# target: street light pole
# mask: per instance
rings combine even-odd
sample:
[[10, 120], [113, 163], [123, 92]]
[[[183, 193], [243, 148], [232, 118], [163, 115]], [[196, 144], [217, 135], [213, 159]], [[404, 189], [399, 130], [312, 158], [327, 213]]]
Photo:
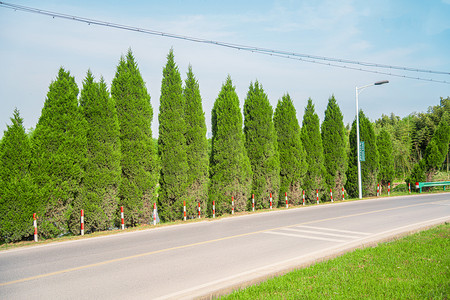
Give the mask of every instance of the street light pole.
[[360, 141], [359, 118], [358, 97], [360, 92], [365, 88], [376, 85], [380, 85], [385, 84], [390, 82], [386, 80], [382, 81], [380, 81], [367, 85], [361, 87], [357, 87], [355, 88], [356, 96], [356, 115], [357, 147], [357, 159], [358, 179], [358, 183], [359, 199], [362, 199], [362, 186], [361, 171], [360, 150]]

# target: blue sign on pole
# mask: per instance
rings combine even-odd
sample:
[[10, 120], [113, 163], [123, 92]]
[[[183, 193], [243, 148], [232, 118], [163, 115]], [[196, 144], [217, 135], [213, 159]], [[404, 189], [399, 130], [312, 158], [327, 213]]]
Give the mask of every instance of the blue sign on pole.
[[363, 141], [361, 141], [360, 144], [360, 161], [365, 161], [365, 146]]

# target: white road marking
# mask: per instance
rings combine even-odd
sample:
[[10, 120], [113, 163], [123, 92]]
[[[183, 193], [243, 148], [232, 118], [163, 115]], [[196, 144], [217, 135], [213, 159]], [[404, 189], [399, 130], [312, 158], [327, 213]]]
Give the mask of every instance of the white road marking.
[[343, 240], [329, 238], [312, 236], [308, 235], [295, 234], [287, 233], [276, 231], [268, 231], [263, 233], [270, 234], [281, 235], [294, 237], [299, 238], [311, 239], [318, 240], [336, 242], [346, 242]]
[[369, 235], [372, 233], [354, 231], [344, 230], [328, 228], [318, 227], [312, 226], [303, 225], [299, 226], [295, 226], [298, 228], [307, 228], [311, 229], [329, 231], [336, 232], [353, 234], [362, 235]]
[[349, 235], [330, 233], [315, 231], [311, 231], [311, 229], [308, 230], [304, 230], [296, 228], [283, 228], [282, 230], [297, 232], [307, 233], [315, 235], [321, 235], [338, 237], [352, 239], [359, 238], [362, 236], [350, 235]]

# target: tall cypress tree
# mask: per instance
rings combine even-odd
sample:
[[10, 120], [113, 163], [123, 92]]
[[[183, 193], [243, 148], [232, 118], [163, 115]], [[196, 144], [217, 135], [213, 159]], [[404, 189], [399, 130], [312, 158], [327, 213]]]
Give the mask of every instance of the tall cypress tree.
[[394, 178], [394, 161], [392, 140], [391, 136], [388, 131], [383, 127], [377, 137], [377, 148], [379, 152], [380, 169], [378, 175], [378, 181], [380, 181], [382, 185], [387, 186], [390, 181], [391, 183]]
[[[377, 178], [379, 170], [379, 156], [376, 143], [376, 138], [372, 124], [364, 114], [361, 109], [359, 113], [360, 133], [360, 141], [363, 141], [365, 145], [365, 161], [361, 162], [361, 168], [362, 190], [363, 196], [372, 196], [376, 194], [376, 190]], [[350, 144], [350, 149], [348, 161], [347, 180], [345, 188], [350, 197], [358, 197], [357, 157], [356, 126], [356, 119], [352, 125], [349, 138]]]
[[321, 126], [321, 132], [324, 151], [325, 181], [328, 189], [332, 189], [337, 192], [340, 192], [346, 181], [347, 159], [347, 153], [346, 136], [342, 113], [333, 95], [329, 100], [326, 108], [324, 120]]
[[35, 195], [35, 188], [30, 171], [31, 155], [31, 147], [29, 139], [25, 132], [23, 124], [23, 120], [20, 116], [19, 112], [16, 108], [11, 119], [12, 124], [8, 125], [0, 144], [0, 241], [5, 242], [19, 241], [32, 235], [32, 215], [37, 212], [38, 206]]
[[90, 70], [89, 70], [83, 84], [83, 88], [81, 92], [80, 103], [81, 110], [87, 124], [86, 136], [87, 142], [87, 156], [85, 176], [83, 183], [84, 185], [85, 201], [83, 208], [87, 217], [85, 220], [85, 230], [89, 231], [104, 230], [113, 227], [117, 210], [118, 200], [118, 191], [120, 180], [120, 134], [116, 108], [114, 102], [111, 98], [103, 78], [97, 84]]
[[159, 129], [158, 150], [161, 162], [159, 200], [158, 198], [160, 217], [165, 220], [173, 220], [181, 217], [183, 209], [183, 203], [186, 199], [186, 195], [188, 183], [188, 167], [186, 149], [186, 127], [184, 117], [185, 102], [182, 90], [182, 83], [178, 68], [174, 61], [173, 49], [171, 49], [167, 57], [167, 63], [163, 71], [163, 76], [161, 88], [159, 119]]
[[255, 196], [255, 206], [258, 208], [269, 208], [269, 193], [273, 193], [274, 205], [277, 206], [280, 180], [280, 172], [279, 157], [276, 132], [274, 126], [272, 118], [273, 114], [273, 109], [261, 85], [256, 80], [255, 84], [251, 83], [247, 95], [244, 105], [244, 122], [245, 144], [247, 152], [252, 168], [253, 177], [252, 180], [252, 191]]
[[187, 147], [186, 149], [188, 166], [188, 170], [187, 174], [188, 178], [187, 199], [187, 210], [189, 215], [195, 215], [197, 201], [200, 202], [202, 207], [206, 208], [207, 204], [208, 190], [208, 144], [206, 136], [206, 125], [205, 118], [202, 106], [202, 101], [200, 93], [199, 85], [192, 71], [192, 67], [189, 66], [183, 92], [185, 99], [185, 103], [186, 143]]
[[32, 138], [33, 150], [33, 160], [32, 167], [34, 179], [39, 189], [38, 198], [42, 199], [45, 210], [45, 215], [41, 217], [42, 222], [40, 232], [46, 236], [55, 236], [66, 232], [70, 229], [73, 233], [78, 233], [80, 229], [79, 223], [80, 209], [83, 199], [81, 184], [83, 176], [86, 150], [85, 123], [79, 109], [77, 96], [79, 91], [74, 79], [67, 70], [60, 68], [56, 80], [51, 83], [43, 109]]
[[312, 202], [316, 200], [316, 189], [319, 189], [319, 196], [323, 198], [324, 186], [324, 175], [325, 171], [324, 166], [324, 158], [322, 140], [320, 132], [320, 123], [319, 118], [315, 111], [314, 106], [311, 99], [309, 99], [304, 113], [301, 131], [301, 139], [306, 152], [306, 158], [308, 165], [308, 170], [306, 174], [304, 187], [306, 198]]
[[250, 198], [251, 191], [252, 177], [251, 166], [245, 148], [245, 139], [242, 127], [242, 116], [239, 105], [239, 99], [236, 93], [230, 77], [228, 76], [214, 104], [212, 112], [212, 152], [210, 162], [210, 178], [208, 209], [211, 211], [213, 201], [215, 201], [216, 214], [220, 215], [224, 213], [231, 212], [231, 197], [235, 197], [235, 210], [240, 211], [245, 210], [247, 202]]
[[302, 196], [302, 188], [303, 182], [308, 166], [306, 160], [306, 156], [301, 139], [299, 122], [296, 116], [296, 111], [289, 94], [285, 94], [278, 102], [274, 116], [274, 124], [277, 134], [278, 144], [280, 159], [280, 188], [279, 197], [282, 198], [286, 191], [289, 196], [288, 198], [291, 204], [299, 200]]
[[153, 203], [156, 199], [155, 190], [158, 178], [157, 169], [157, 159], [152, 138], [151, 125], [153, 114], [149, 95], [132, 52], [130, 49], [125, 57], [121, 57], [111, 88], [111, 94], [116, 106], [120, 129], [121, 159], [121, 167], [122, 171], [121, 182], [119, 189], [119, 205], [123, 205], [126, 212], [125, 217], [126, 224], [133, 226], [139, 223], [146, 223], [150, 221], [153, 208]]

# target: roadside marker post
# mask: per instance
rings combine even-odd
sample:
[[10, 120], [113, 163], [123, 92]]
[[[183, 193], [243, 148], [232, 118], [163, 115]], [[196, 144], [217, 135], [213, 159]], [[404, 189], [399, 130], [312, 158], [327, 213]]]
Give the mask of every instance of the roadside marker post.
[[84, 211], [85, 210], [81, 209], [81, 235], [84, 235]]
[[305, 206], [305, 192], [303, 189], [303, 199], [302, 197], [303, 201], [303, 206]]
[[186, 201], [184, 201], [183, 204], [183, 218], [185, 222], [186, 220]]
[[409, 182], [408, 185], [409, 195], [411, 193], [411, 189], [410, 184]]
[[377, 184], [377, 198], [380, 194], [380, 186], [381, 185]]
[[213, 200], [213, 204], [212, 208], [213, 212], [213, 218], [215, 218], [215, 200]]
[[334, 203], [332, 194], [332, 190], [330, 187], [330, 195], [331, 201], [333, 204], [333, 201]]
[[288, 203], [287, 192], [285, 192], [285, 196], [286, 208], [288, 208]]
[[121, 229], [124, 230], [124, 210], [122, 205], [121, 208]]
[[272, 193], [270, 193], [270, 209], [272, 209]]
[[36, 213], [33, 213], [33, 218], [34, 234], [34, 241], [37, 242], [38, 242], [37, 226], [37, 224]]
[[319, 203], [319, 196], [318, 189], [316, 189], [317, 203], [318, 205]]
[[201, 216], [201, 206], [199, 201], [198, 203], [198, 217], [200, 220]]
[[153, 217], [153, 225], [156, 225], [156, 211], [157, 207], [156, 206], [156, 202], [154, 202]]
[[234, 214], [234, 198], [232, 195], [232, 212], [230, 213]]
[[254, 194], [253, 195], [252, 193], [252, 210], [254, 213], [255, 209]]
[[346, 200], [345, 199], [345, 194], [344, 187], [342, 187], [342, 201]]
[[388, 184], [388, 196], [390, 196], [390, 181]]

